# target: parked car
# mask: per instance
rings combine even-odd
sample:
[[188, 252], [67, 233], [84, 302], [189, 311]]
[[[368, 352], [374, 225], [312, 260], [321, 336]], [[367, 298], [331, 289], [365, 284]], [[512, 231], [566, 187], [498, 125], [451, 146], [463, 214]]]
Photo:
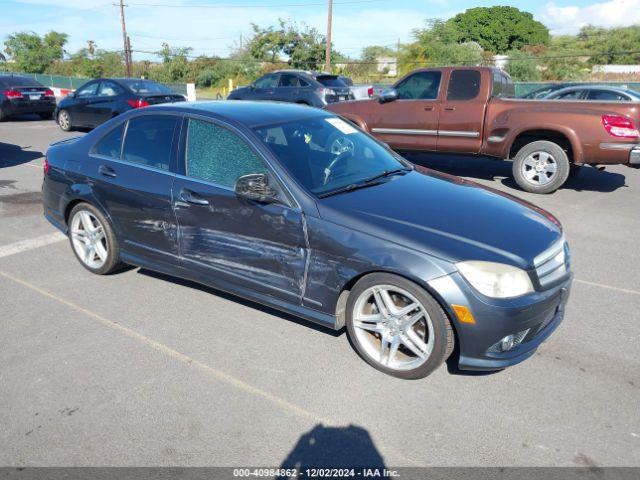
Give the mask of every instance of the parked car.
[[420, 69], [410, 73], [374, 99], [327, 105], [327, 109], [344, 117], [397, 150], [449, 152], [482, 155], [504, 159], [513, 159], [513, 175], [520, 188], [533, 193], [551, 193], [564, 184], [572, 167], [588, 164], [623, 164], [640, 169], [640, 134], [637, 123], [640, 118], [640, 105], [628, 103], [589, 104], [581, 101], [561, 102], [515, 99], [513, 83], [507, 73], [499, 69], [484, 67], [450, 67], [438, 69]]
[[177, 94], [167, 87], [154, 81], [141, 79], [127, 78], [112, 79], [100, 78], [88, 82], [60, 101], [55, 112], [55, 117], [60, 128], [64, 131], [69, 131], [75, 128], [93, 128], [110, 119], [127, 111], [155, 104], [181, 102], [186, 100], [183, 95]]
[[196, 281], [335, 329], [345, 327], [358, 353], [378, 370], [402, 378], [422, 378], [438, 367], [458, 345], [460, 369], [501, 369], [527, 359], [561, 322], [571, 282], [568, 247], [558, 220], [540, 208], [459, 178], [416, 167], [364, 132], [329, 112], [286, 103], [234, 102], [209, 103], [157, 106], [125, 113], [83, 137], [65, 140], [49, 147], [44, 168], [43, 198], [45, 218], [68, 235], [73, 252], [84, 267], [95, 274], [109, 274], [125, 263]]
[[548, 94], [544, 99], [549, 100], [578, 100], [601, 101], [632, 101], [636, 102], [640, 101], [640, 93], [634, 90], [625, 88], [613, 87], [605, 85], [583, 85], [579, 86], [567, 87]]
[[531, 91], [523, 95], [520, 95], [519, 98], [528, 99], [542, 99], [553, 93], [564, 88], [581, 85], [585, 83], [549, 83], [537, 89]]
[[328, 104], [346, 100], [354, 99], [349, 87], [338, 76], [319, 72], [292, 70], [284, 70], [270, 73], [261, 77], [249, 86], [239, 88], [231, 92], [228, 97], [229, 100], [266, 100], [304, 104], [321, 108]]
[[0, 121], [12, 116], [22, 114], [37, 114], [44, 119], [51, 119], [56, 106], [56, 101], [53, 91], [35, 80], [31, 78], [23, 76], [10, 74], [0, 74]]
[[373, 85], [355, 85], [350, 77], [342, 76], [337, 77], [346, 84], [349, 88], [353, 96], [353, 99], [359, 100], [373, 97], [374, 93], [374, 89]]

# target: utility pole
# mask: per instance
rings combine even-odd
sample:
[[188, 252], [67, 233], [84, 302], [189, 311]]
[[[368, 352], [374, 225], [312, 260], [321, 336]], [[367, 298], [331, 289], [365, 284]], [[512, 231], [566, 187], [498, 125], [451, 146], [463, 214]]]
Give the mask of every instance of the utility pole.
[[124, 51], [124, 55], [127, 78], [131, 76], [131, 67], [130, 46], [127, 35], [126, 28], [124, 9], [124, 5], [123, 0], [120, 0], [119, 2], [121, 18], [122, 31]]
[[328, 15], [327, 28], [326, 41], [325, 64], [325, 71], [331, 73], [331, 42], [332, 20], [332, 6], [333, 0], [328, 0]]

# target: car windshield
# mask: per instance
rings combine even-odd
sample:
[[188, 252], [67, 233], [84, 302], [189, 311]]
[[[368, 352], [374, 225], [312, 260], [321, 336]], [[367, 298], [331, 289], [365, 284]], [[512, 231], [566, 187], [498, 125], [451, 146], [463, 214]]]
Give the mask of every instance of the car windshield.
[[130, 89], [135, 93], [140, 94], [169, 94], [173, 93], [169, 88], [161, 84], [152, 81], [146, 80], [125, 80], [123, 83]]
[[315, 79], [326, 87], [347, 87], [346, 83], [338, 77], [334, 76], [319, 76]]
[[396, 171], [411, 168], [411, 164], [407, 162], [374, 139], [344, 120], [334, 116], [324, 116], [256, 128], [255, 132], [281, 162], [300, 183], [315, 195], [322, 196], [350, 187], [361, 185]]

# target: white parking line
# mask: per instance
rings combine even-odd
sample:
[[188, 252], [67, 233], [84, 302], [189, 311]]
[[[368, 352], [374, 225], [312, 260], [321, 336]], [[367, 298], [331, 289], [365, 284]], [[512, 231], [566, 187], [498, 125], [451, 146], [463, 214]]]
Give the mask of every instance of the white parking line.
[[579, 279], [575, 279], [575, 282], [583, 284], [597, 287], [616, 291], [624, 293], [627, 293], [636, 295], [640, 295], [640, 291], [622, 288], [609, 285]]
[[12, 243], [0, 247], [0, 258], [24, 252], [62, 241], [68, 238], [60, 232], [56, 232], [54, 233]]

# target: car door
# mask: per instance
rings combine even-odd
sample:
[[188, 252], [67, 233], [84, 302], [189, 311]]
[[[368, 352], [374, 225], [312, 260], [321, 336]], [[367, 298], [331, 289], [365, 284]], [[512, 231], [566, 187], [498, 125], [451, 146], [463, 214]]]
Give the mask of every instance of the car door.
[[439, 97], [442, 72], [435, 70], [431, 71], [419, 71], [406, 77], [395, 87], [398, 94], [398, 99], [394, 101], [376, 104], [369, 125], [374, 135], [394, 148], [412, 150], [436, 150], [438, 124], [440, 112], [440, 104]]
[[268, 74], [259, 79], [254, 83], [248, 99], [255, 100], [274, 100], [279, 79], [279, 74]]
[[101, 81], [91, 81], [79, 88], [74, 94], [73, 102], [67, 109], [72, 119], [73, 125], [80, 126], [93, 126], [90, 122], [88, 106], [97, 96], [97, 92]]
[[[482, 76], [480, 70], [468, 69], [457, 69], [451, 71], [448, 80], [446, 97], [442, 103], [438, 125], [437, 150], [445, 152], [472, 153], [479, 153], [482, 141], [482, 129], [485, 116], [486, 104], [486, 99], [478, 100], [481, 89]], [[495, 72], [499, 77], [502, 74]]]
[[279, 82], [274, 94], [274, 100], [289, 102], [295, 102], [300, 96], [300, 89], [301, 87], [299, 79], [296, 75], [287, 73], [280, 74]]
[[[180, 251], [184, 267], [208, 278], [215, 278], [237, 286], [292, 302], [300, 303], [303, 291], [305, 264], [308, 251], [301, 210], [288, 201], [283, 188], [264, 159], [240, 132], [224, 124], [201, 118], [189, 118], [183, 128], [182, 152], [184, 175], [177, 175], [173, 190], [173, 206], [179, 226]], [[238, 177], [253, 173], [266, 173], [270, 175], [272, 186], [280, 190], [283, 203], [260, 203], [237, 197], [233, 188]]]
[[98, 125], [112, 118], [117, 109], [117, 103], [122, 100], [125, 91], [119, 86], [113, 82], [103, 80], [99, 86], [96, 95], [88, 99], [84, 106], [86, 117], [86, 123], [93, 126]]
[[102, 206], [107, 210], [119, 235], [122, 250], [139, 257], [169, 264], [178, 264], [177, 226], [173, 212], [171, 194], [174, 176], [172, 170], [176, 157], [174, 150], [179, 131], [180, 117], [172, 114], [143, 114], [118, 125], [108, 132], [92, 149], [88, 174], [93, 180], [93, 193]]

